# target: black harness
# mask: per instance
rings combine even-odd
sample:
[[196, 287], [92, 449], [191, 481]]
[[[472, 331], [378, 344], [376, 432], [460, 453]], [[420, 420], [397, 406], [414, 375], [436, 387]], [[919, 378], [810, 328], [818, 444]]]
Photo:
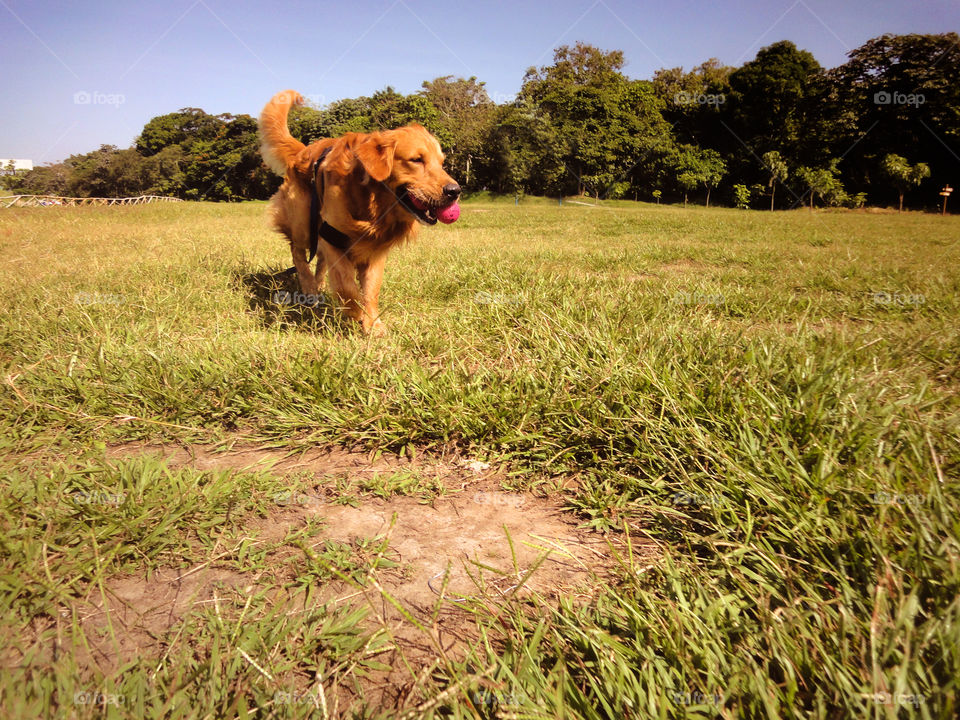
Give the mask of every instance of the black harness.
[[325, 222], [321, 223], [322, 200], [325, 187], [324, 176], [320, 168], [332, 148], [327, 147], [320, 155], [313, 165], [311, 192], [310, 215], [310, 250], [308, 262], [312, 261], [317, 252], [319, 239], [321, 236], [327, 243], [346, 253], [350, 246], [350, 237]]

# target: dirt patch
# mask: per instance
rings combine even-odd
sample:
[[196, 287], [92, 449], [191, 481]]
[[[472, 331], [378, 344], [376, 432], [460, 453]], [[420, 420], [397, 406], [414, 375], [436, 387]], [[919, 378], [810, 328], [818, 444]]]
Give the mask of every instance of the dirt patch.
[[168, 633], [192, 612], [216, 602], [217, 594], [221, 597], [228, 592], [249, 586], [255, 578], [224, 569], [205, 567], [195, 571], [160, 570], [149, 577], [117, 577], [105, 583], [104, 592], [93, 594], [88, 601], [75, 608], [89, 648], [89, 660], [105, 673], [113, 672], [122, 664], [138, 656], [157, 657], [169, 640]]
[[438, 601], [446, 574], [446, 599], [455, 602], [467, 595], [484, 595], [489, 599], [498, 599], [523, 583], [522, 592], [533, 591], [552, 596], [571, 591], [589, 579], [592, 569], [602, 571], [610, 553], [603, 536], [578, 529], [574, 520], [559, 507], [559, 503], [532, 496], [471, 488], [455, 497], [423, 505], [410, 497], [370, 502], [358, 508], [317, 504], [304, 509], [321, 515], [327, 523], [322, 536], [340, 541], [354, 541], [362, 538], [387, 537], [406, 576], [386, 583], [407, 608], [426, 615]]
[[[415, 465], [420, 468], [436, 466], [438, 470], [451, 470], [458, 465], [458, 459], [439, 457], [427, 463], [385, 454], [373, 461], [369, 455], [336, 448], [320, 448], [294, 451], [260, 447], [240, 446], [227, 443], [219, 446], [192, 446], [128, 443], [122, 445], [107, 447], [107, 458], [122, 459], [144, 455], [160, 456], [170, 467], [190, 467], [205, 471], [233, 470], [240, 472], [270, 472], [277, 475], [286, 475], [303, 472], [329, 476], [345, 472], [374, 473]], [[465, 463], [459, 462], [465, 469]]]
[[[407, 662], [422, 670], [437, 660], [437, 646], [453, 656], [476, 636], [476, 624], [468, 608], [479, 603], [492, 610], [532, 596], [549, 603], [561, 597], [589, 600], [608, 580], [615, 565], [611, 544], [622, 552], [624, 542], [580, 527], [558, 492], [547, 497], [503, 490], [504, 472], [485, 463], [454, 456], [405, 459], [325, 449], [294, 453], [273, 449], [242, 447], [229, 448], [126, 445], [109, 449], [108, 456], [119, 459], [144, 454], [159, 455], [170, 465], [209, 470], [264, 471], [279, 475], [304, 473], [317, 479], [272, 508], [266, 517], [251, 517], [246, 534], [269, 551], [262, 572], [237, 572], [233, 549], [216, 548], [209, 562], [193, 568], [164, 569], [147, 576], [113, 578], [86, 603], [79, 621], [90, 641], [92, 661], [106, 672], [134, 656], [161, 657], [175, 640], [177, 629], [192, 613], [217, 606], [228, 596], [233, 602], [265, 587], [274, 588], [277, 603], [291, 600], [290, 588], [312, 558], [322, 558], [332, 542], [339, 548], [352, 548], [367, 561], [385, 558], [388, 566], [360, 563], [352, 581], [335, 577], [318, 584], [311, 604], [337, 607], [367, 606], [370, 629], [386, 628], [395, 648], [382, 658], [393, 670], [373, 675], [364, 692], [366, 702], [378, 697], [386, 704], [401, 704], [410, 679]], [[354, 478], [411, 468], [421, 476], [442, 478], [447, 494], [429, 499], [415, 496], [359, 497], [353, 507], [331, 493], [331, 476]], [[656, 555], [653, 545], [632, 538], [634, 559]], [[411, 623], [407, 614], [429, 629], [428, 635]], [[297, 543], [285, 540], [300, 530]]]
[[[408, 579], [398, 586], [402, 597], [413, 605], [430, 605], [437, 596], [430, 588], [434, 578], [450, 567], [447, 597], [476, 590], [463, 571], [479, 563], [501, 570], [516, 585], [542, 555], [547, 557], [533, 577], [523, 583], [526, 589], [549, 593], [566, 591], [604, 565], [610, 556], [607, 538], [579, 527], [577, 519], [564, 509], [563, 495], [555, 494], [548, 498], [529, 493], [513, 493], [502, 490], [501, 483], [507, 477], [502, 468], [457, 456], [423, 457], [413, 460], [385, 454], [372, 461], [368, 455], [337, 449], [318, 449], [294, 453], [270, 448], [234, 447], [224, 450], [202, 446], [188, 447], [129, 444], [107, 449], [108, 458], [124, 458], [145, 454], [162, 457], [170, 466], [210, 470], [263, 471], [282, 476], [295, 473], [316, 477], [317, 482], [312, 491], [291, 493], [266, 519], [258, 519], [250, 525], [260, 539], [274, 540], [307, 523], [309, 518], [323, 518], [324, 526], [312, 540], [353, 542], [361, 538], [389, 537], [391, 547], [408, 570]], [[422, 477], [443, 478], [445, 487], [455, 489], [450, 494], [428, 500], [419, 497], [363, 498], [359, 507], [341, 504], [324, 481], [335, 476], [366, 476], [413, 468]]]

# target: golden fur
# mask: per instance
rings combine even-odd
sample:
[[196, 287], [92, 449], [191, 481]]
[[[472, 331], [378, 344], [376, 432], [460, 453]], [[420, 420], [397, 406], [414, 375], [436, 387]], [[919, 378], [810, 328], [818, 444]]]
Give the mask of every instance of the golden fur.
[[[302, 293], [316, 295], [328, 273], [329, 285], [346, 314], [360, 323], [364, 331], [380, 334], [385, 330], [379, 315], [378, 300], [386, 257], [392, 247], [415, 236], [420, 222], [431, 224], [437, 221], [433, 211], [456, 200], [461, 189], [443, 169], [444, 156], [437, 139], [419, 124], [376, 133], [348, 133], [340, 137], [319, 140], [307, 146], [292, 137], [286, 124], [290, 107], [302, 103], [302, 97], [292, 90], [279, 93], [264, 107], [259, 120], [261, 151], [266, 164], [286, 179], [269, 203], [273, 226], [289, 239]], [[313, 163], [327, 147], [330, 151], [320, 168], [325, 178], [322, 202], [322, 219], [350, 238], [346, 253], [320, 239], [316, 271], [312, 273], [308, 261]], [[410, 195], [427, 211], [419, 212], [402, 199]]]

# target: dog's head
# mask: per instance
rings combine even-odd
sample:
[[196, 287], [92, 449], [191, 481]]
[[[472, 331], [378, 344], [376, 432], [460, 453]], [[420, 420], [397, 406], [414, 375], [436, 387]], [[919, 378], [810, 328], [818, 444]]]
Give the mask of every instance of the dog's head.
[[379, 183], [394, 195], [400, 207], [422, 223], [433, 226], [437, 221], [439, 214], [457, 202], [461, 192], [460, 186], [443, 168], [444, 157], [439, 143], [433, 135], [420, 125], [410, 125], [398, 129], [373, 133], [367, 136], [355, 146], [354, 152], [370, 179]]

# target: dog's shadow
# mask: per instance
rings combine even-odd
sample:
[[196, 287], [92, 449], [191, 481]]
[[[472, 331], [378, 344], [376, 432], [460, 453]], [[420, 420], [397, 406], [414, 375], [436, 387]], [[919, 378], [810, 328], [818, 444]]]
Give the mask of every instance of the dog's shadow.
[[239, 270], [234, 273], [234, 279], [248, 294], [248, 305], [251, 311], [256, 314], [264, 327], [290, 329], [298, 327], [323, 332], [333, 332], [342, 330], [342, 323], [328, 295], [321, 293], [315, 296], [308, 296], [301, 293], [295, 268], [254, 272]]

